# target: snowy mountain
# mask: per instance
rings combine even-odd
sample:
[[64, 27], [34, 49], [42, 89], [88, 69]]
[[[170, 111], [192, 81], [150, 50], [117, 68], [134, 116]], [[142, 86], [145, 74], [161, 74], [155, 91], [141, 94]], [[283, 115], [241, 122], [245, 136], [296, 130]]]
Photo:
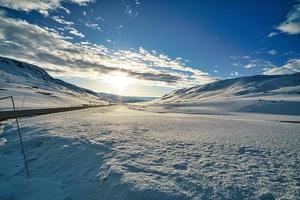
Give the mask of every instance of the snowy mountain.
[[240, 78], [223, 80], [203, 85], [187, 88], [177, 90], [164, 96], [159, 100], [163, 101], [167, 101], [171, 102], [178, 101], [189, 101], [206, 99], [217, 98], [235, 97], [242, 96], [254, 96], [277, 95], [295, 95], [300, 94], [300, 73], [289, 75], [278, 75], [274, 76], [260, 75], [249, 77], [242, 77]]
[[[107, 104], [107, 101], [103, 100], [102, 98], [98, 97], [96, 93], [90, 90], [78, 87], [74, 85], [65, 82], [59, 79], [54, 78], [48, 74], [45, 70], [37, 66], [12, 59], [0, 57], [0, 97], [13, 95], [15, 99], [17, 107], [28, 108], [54, 107], [71, 106], [76, 106], [84, 104]], [[4, 109], [11, 107], [10, 102], [6, 101], [0, 101], [0, 108]]]
[[130, 103], [143, 102], [150, 101], [156, 99], [156, 97], [146, 97], [128, 96], [124, 96], [100, 92], [101, 93], [97, 93], [97, 95], [111, 102], [112, 103]]
[[169, 104], [185, 106], [196, 106], [208, 109], [245, 112], [258, 112], [280, 114], [293, 114], [300, 115], [300, 73], [296, 73], [291, 75], [261, 75], [237, 78], [217, 81], [215, 82], [189, 88], [185, 88], [174, 91], [153, 102], [156, 104]]

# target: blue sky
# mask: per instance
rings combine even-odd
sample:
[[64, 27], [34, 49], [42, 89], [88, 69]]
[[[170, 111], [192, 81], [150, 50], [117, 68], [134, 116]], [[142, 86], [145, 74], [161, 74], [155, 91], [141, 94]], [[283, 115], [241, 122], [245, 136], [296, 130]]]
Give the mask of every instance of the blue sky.
[[149, 96], [159, 96], [178, 88], [207, 83], [215, 80], [260, 74], [288, 74], [300, 71], [300, 1], [275, 0], [257, 1], [181, 1], [111, 0], [76, 0], [62, 1], [42, 0], [38, 2], [31, 0], [0, 0], [0, 14], [2, 27], [0, 27], [0, 55], [10, 57], [36, 64], [46, 69], [50, 74], [83, 87], [95, 90], [124, 95]]

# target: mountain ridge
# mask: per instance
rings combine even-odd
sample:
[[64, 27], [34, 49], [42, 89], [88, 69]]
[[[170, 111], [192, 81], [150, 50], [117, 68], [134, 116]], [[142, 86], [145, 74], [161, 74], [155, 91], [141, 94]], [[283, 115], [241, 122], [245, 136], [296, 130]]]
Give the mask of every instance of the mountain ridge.
[[164, 101], [173, 99], [193, 99], [197, 98], [201, 99], [215, 97], [236, 97], [249, 96], [272, 95], [279, 95], [300, 94], [300, 73], [296, 73], [289, 75], [260, 75], [241, 77], [238, 78], [221, 80], [206, 84], [202, 85], [195, 86], [188, 88], [183, 88], [172, 92], [161, 97], [158, 101]]
[[[0, 96], [14, 96], [17, 107], [34, 108], [59, 107], [70, 106], [76, 106], [86, 104], [108, 104], [108, 101], [99, 96], [93, 91], [74, 85], [53, 77], [42, 68], [35, 65], [13, 59], [0, 56], [0, 76], [2, 77], [0, 80]], [[0, 102], [0, 109], [4, 109], [10, 106], [8, 102]]]

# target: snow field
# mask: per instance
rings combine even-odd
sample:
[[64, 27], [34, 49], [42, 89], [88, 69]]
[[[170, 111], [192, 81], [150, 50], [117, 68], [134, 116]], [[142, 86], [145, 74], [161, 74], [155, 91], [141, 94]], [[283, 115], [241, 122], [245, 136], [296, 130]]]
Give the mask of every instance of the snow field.
[[0, 166], [0, 199], [143, 199], [297, 199], [300, 195], [299, 136], [300, 124], [294, 123], [286, 123], [262, 120], [234, 120], [229, 117], [193, 115], [189, 115], [177, 113], [156, 113], [130, 109], [124, 106], [109, 107], [53, 114], [29, 118], [23, 118], [20, 122], [28, 157], [31, 174], [30, 178], [26, 178], [18, 141], [13, 121], [2, 123], [3, 130], [0, 134], [0, 162], [5, 164]]

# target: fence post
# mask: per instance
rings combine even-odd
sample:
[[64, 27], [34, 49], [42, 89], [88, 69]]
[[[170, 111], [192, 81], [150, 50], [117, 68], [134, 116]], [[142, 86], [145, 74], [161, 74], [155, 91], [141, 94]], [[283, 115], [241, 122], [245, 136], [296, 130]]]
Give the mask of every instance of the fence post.
[[26, 169], [27, 175], [28, 177], [29, 175], [29, 170], [27, 161], [25, 152], [24, 148], [23, 141], [20, 130], [17, 116], [16, 112], [15, 105], [14, 101], [13, 96], [10, 96], [12, 103], [15, 115], [15, 117], [17, 125], [18, 133], [21, 145], [23, 156]]

